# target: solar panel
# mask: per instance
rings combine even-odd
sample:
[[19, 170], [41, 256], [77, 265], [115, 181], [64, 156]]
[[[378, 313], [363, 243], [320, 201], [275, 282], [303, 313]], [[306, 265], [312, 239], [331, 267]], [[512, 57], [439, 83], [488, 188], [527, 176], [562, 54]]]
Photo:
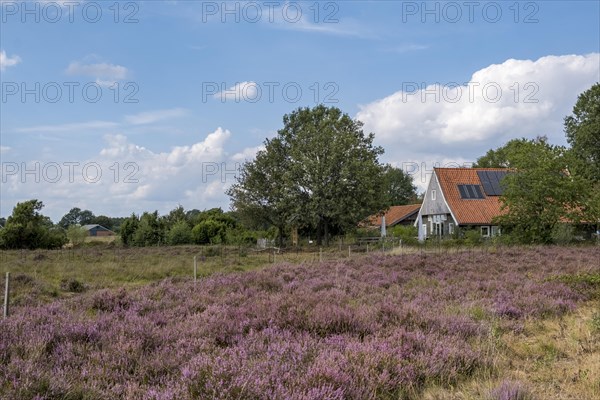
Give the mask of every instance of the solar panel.
[[489, 177], [487, 173], [489, 171], [477, 171], [478, 175], [481, 182], [484, 190], [487, 195], [491, 195], [493, 191], [493, 187]]
[[480, 185], [464, 184], [460, 184], [458, 187], [462, 199], [483, 199], [484, 197], [482, 190]]
[[502, 187], [500, 183], [502, 179], [506, 176], [507, 172], [505, 171], [476, 171], [483, 186], [484, 193], [488, 196], [498, 196], [502, 195], [503, 191]]

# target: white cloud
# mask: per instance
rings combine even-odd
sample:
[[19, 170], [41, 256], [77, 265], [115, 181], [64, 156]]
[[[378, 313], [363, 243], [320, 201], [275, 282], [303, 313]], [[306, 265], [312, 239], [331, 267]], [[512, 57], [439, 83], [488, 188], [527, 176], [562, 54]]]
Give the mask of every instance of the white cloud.
[[0, 50], [0, 71], [4, 71], [9, 67], [15, 66], [16, 65], [22, 61], [20, 57], [17, 55], [10, 57], [7, 54], [3, 49], [1, 52]]
[[[120, 215], [156, 210], [164, 214], [181, 203], [187, 209], [221, 207], [229, 202], [225, 192], [226, 188], [234, 182], [236, 173], [235, 169], [239, 164], [230, 158], [226, 148], [231, 132], [219, 127], [194, 143], [173, 147], [169, 150], [157, 152], [132, 142], [122, 134], [105, 135], [105, 144], [96, 157], [85, 160], [72, 159], [51, 161], [61, 166], [62, 177], [55, 182], [50, 182], [55, 176], [55, 165], [50, 167], [50, 162], [39, 161], [40, 178], [37, 183], [32, 173], [24, 177], [18, 172], [7, 176], [7, 183], [2, 185], [2, 215], [7, 214], [17, 201], [34, 195], [45, 200], [46, 214], [57, 220], [74, 205], [83, 208], [88, 208], [97, 214]], [[79, 162], [74, 167], [73, 181], [69, 182], [69, 169], [65, 162]], [[27, 169], [32, 170], [36, 161], [26, 161]], [[101, 176], [94, 182], [98, 169]], [[83, 170], [88, 165], [87, 175]]]
[[149, 124], [161, 121], [166, 119], [175, 118], [183, 116], [187, 113], [187, 110], [182, 108], [175, 108], [171, 109], [157, 110], [152, 111], [142, 112], [137, 114], [125, 116], [125, 121], [130, 124], [134, 125], [138, 125]]
[[215, 94], [213, 97], [222, 101], [233, 101], [238, 102], [247, 101], [251, 102], [256, 101], [259, 93], [258, 83], [251, 81], [243, 81], [245, 82], [238, 83], [224, 91]]
[[44, 125], [19, 128], [15, 131], [22, 133], [37, 132], [55, 133], [60, 132], [71, 132], [86, 133], [80, 131], [86, 131], [102, 129], [113, 129], [119, 126], [118, 123], [107, 121], [88, 121], [88, 122], [51, 125]]
[[68, 75], [77, 76], [83, 76], [90, 77], [96, 80], [98, 84], [105, 85], [103, 86], [109, 85], [117, 81], [125, 79], [128, 75], [128, 69], [124, 66], [106, 63], [94, 63], [86, 64], [79, 62], [71, 62], [65, 71]]
[[240, 152], [235, 154], [231, 157], [233, 161], [239, 162], [243, 162], [247, 160], [253, 160], [258, 152], [265, 149], [264, 145], [259, 145], [261, 146], [249, 147], [244, 149]]
[[7, 146], [0, 146], [0, 154], [7, 154], [11, 149], [11, 147]]
[[583, 55], [547, 56], [534, 61], [510, 59], [500, 64], [491, 65], [473, 73], [468, 85], [434, 84], [423, 86], [419, 83], [404, 82], [402, 89], [384, 98], [360, 107], [356, 117], [365, 123], [365, 131], [375, 133], [377, 141], [386, 149], [386, 159], [399, 162], [413, 160], [442, 161], [439, 155], [443, 154], [444, 158], [469, 159], [473, 160], [490, 148], [501, 145], [511, 138], [547, 135], [553, 143], [565, 143], [562, 123], [564, 116], [570, 114], [578, 95], [599, 80], [600, 54]]

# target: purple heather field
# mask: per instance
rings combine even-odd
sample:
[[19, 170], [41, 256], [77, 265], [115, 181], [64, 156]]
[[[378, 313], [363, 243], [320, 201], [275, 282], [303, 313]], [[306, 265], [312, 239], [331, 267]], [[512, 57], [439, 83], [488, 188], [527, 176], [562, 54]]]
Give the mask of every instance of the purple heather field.
[[[347, 261], [292, 265], [282, 264], [255, 271], [212, 276], [196, 283], [171, 279], [136, 289], [91, 291], [69, 299], [35, 307], [15, 307], [11, 317], [0, 322], [0, 397], [4, 399], [404, 399], [414, 399], [427, 385], [451, 385], [494, 368], [494, 340], [505, 331], [519, 332], [527, 318], [544, 318], [567, 314], [592, 295], [586, 284], [563, 278], [599, 273], [600, 248], [535, 247], [531, 248], [506, 248], [491, 252], [467, 252], [455, 254], [371, 255]], [[521, 390], [506, 382], [507, 388], [498, 388], [498, 399], [518, 398], [504, 394]]]

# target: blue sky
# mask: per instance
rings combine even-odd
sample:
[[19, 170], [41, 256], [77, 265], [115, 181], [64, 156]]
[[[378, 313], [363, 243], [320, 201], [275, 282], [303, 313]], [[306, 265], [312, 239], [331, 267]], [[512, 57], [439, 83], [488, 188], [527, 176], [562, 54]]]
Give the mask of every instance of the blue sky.
[[44, 212], [56, 221], [73, 206], [92, 210], [96, 214], [120, 216], [156, 209], [163, 213], [179, 205], [189, 208], [230, 207], [224, 191], [234, 180], [232, 170], [246, 159], [251, 159], [266, 137], [271, 137], [282, 126], [282, 116], [301, 106], [332, 105], [363, 121], [386, 151], [382, 159], [410, 171], [421, 188], [431, 167], [472, 162], [485, 151], [515, 137], [546, 135], [555, 143], [563, 144], [562, 119], [570, 112], [578, 94], [600, 80], [600, 6], [598, 1], [486, 2], [328, 1], [295, 2], [105, 1], [19, 2], [0, 0], [0, 53], [1, 95], [0, 123], [2, 171], [0, 215], [8, 216], [16, 202], [38, 197], [46, 204]]

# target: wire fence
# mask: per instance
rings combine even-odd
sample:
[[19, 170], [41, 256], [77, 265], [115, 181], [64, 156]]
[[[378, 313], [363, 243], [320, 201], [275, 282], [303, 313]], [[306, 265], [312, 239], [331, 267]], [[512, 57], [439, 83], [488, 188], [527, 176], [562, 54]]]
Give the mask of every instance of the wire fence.
[[421, 257], [424, 265], [431, 263], [442, 263], [451, 256], [453, 261], [473, 262], [483, 255], [492, 254], [502, 257], [506, 252], [515, 252], [515, 246], [487, 242], [477, 245], [459, 245], [449, 246], [440, 241], [418, 246], [404, 245], [400, 239], [384, 241], [356, 241], [350, 244], [337, 243], [327, 247], [311, 246], [280, 248], [275, 246], [267, 247], [214, 245], [208, 246], [185, 246], [126, 248], [115, 246], [98, 246], [53, 250], [0, 250], [0, 276], [4, 277], [10, 272], [10, 282], [6, 279], [5, 291], [10, 293], [10, 299], [5, 295], [5, 309], [9, 310], [9, 302], [15, 306], [30, 306], [74, 295], [81, 292], [106, 288], [132, 287], [155, 283], [165, 279], [184, 280], [197, 280], [216, 273], [228, 273], [246, 271], [280, 263], [299, 264], [336, 263], [336, 268], [343, 267], [342, 263], [362, 258], [367, 262], [371, 256], [396, 256], [401, 264], [405, 257]]

